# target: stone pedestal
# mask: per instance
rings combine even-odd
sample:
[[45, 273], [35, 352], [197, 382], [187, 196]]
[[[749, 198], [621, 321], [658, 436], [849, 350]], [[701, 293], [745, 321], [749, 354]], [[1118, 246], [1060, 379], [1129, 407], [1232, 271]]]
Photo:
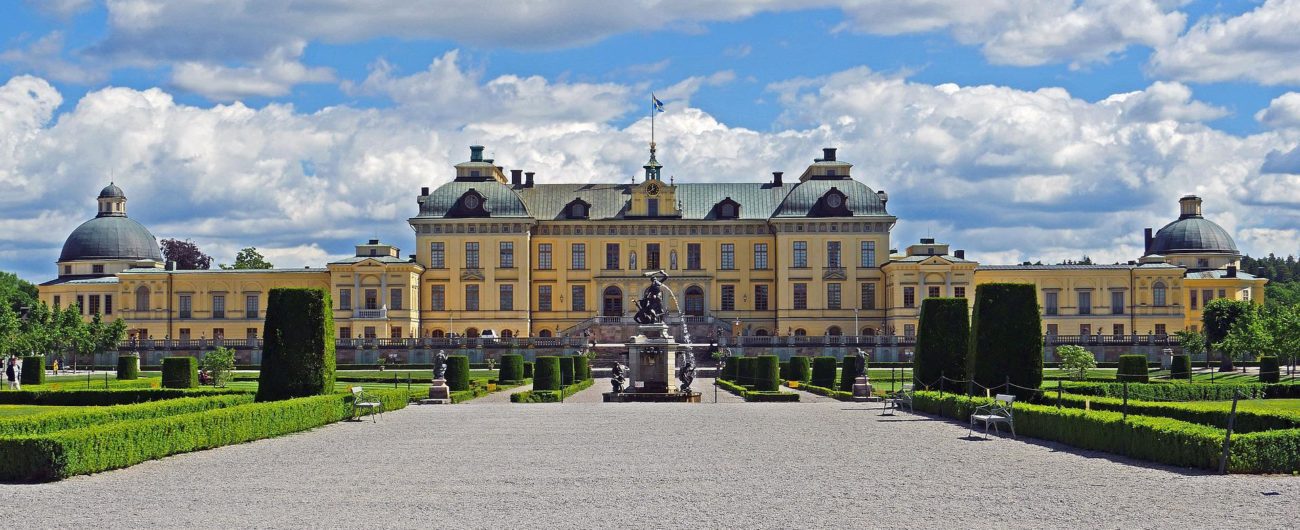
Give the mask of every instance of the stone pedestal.
[[445, 379], [434, 379], [428, 393], [428, 398], [420, 400], [420, 404], [451, 404], [450, 390], [446, 383]]
[[872, 387], [867, 376], [860, 376], [855, 379], [853, 386], [853, 399], [856, 401], [865, 401], [871, 398]]
[[675, 376], [677, 351], [679, 346], [668, 333], [667, 324], [651, 324], [639, 326], [640, 334], [633, 337], [628, 344], [629, 352], [629, 380], [625, 393], [677, 393], [677, 388]]

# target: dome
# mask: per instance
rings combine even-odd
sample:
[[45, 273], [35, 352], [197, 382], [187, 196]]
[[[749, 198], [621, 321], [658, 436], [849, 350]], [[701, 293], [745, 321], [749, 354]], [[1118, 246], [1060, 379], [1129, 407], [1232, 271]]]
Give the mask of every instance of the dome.
[[113, 183], [111, 183], [102, 189], [98, 197], [99, 199], [110, 198], [125, 198], [124, 191]]
[[[144, 226], [132, 219], [122, 216], [100, 216], [85, 222], [75, 229], [66, 240], [58, 261], [93, 260], [146, 260], [163, 261], [157, 240]], [[104, 192], [117, 188], [111, 185]]]
[[1198, 216], [1188, 216], [1173, 222], [1160, 229], [1155, 236], [1147, 254], [1211, 253], [1220, 253], [1239, 254], [1238, 250], [1233, 240], [1223, 228], [1213, 222]]

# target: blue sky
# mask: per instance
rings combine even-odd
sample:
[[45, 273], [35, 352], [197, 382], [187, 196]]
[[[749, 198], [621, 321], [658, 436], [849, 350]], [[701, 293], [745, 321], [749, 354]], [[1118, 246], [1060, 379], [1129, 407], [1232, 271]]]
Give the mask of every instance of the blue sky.
[[412, 238], [405, 224], [420, 186], [443, 183], [470, 143], [484, 142], [497, 159], [560, 181], [624, 181], [644, 159], [646, 100], [652, 90], [669, 104], [660, 128], [666, 172], [685, 180], [755, 180], [775, 169], [797, 174], [824, 145], [838, 145], [860, 180], [891, 193], [898, 247], [922, 235], [948, 240], [984, 263], [1091, 256], [1110, 262], [1138, 257], [1141, 228], [1168, 222], [1182, 193], [1202, 193], [1208, 214], [1232, 231], [1246, 253], [1295, 253], [1300, 212], [1300, 53], [1300, 2], [1109, 0], [926, 2], [757, 0], [753, 2], [556, 0], [548, 2], [301, 1], [199, 2], [59, 0], [8, 3], [0, 20], [0, 118], [0, 181], [15, 192], [0, 200], [0, 267], [37, 281], [51, 275], [62, 237], [93, 212], [93, 195], [108, 179], [119, 181], [132, 199], [130, 213], [161, 237], [190, 237], [223, 262], [241, 247], [256, 244], [281, 265], [317, 265], [346, 253], [357, 240], [378, 235], [410, 249]]

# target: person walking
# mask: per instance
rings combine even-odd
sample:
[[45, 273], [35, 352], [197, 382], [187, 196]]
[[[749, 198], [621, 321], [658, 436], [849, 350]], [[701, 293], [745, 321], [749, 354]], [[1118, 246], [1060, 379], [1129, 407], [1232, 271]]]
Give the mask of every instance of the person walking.
[[10, 390], [19, 390], [19, 375], [16, 356], [11, 355], [5, 362], [5, 375], [8, 382], [8, 386]]

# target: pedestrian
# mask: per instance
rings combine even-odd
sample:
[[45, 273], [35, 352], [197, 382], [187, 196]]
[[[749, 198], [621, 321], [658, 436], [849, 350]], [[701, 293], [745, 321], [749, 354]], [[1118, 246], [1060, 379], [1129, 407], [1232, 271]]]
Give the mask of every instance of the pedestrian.
[[19, 379], [20, 375], [18, 363], [16, 356], [11, 355], [5, 364], [5, 374], [8, 384], [10, 390], [19, 390]]

